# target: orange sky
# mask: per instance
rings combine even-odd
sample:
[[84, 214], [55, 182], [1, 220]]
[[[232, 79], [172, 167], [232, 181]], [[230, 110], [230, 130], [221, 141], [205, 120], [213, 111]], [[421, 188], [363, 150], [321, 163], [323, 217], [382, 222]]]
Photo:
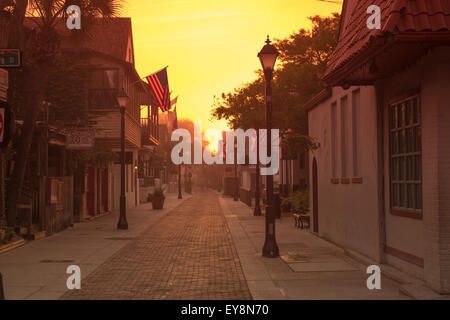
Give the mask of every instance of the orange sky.
[[267, 34], [276, 38], [283, 38], [302, 27], [309, 27], [307, 17], [315, 14], [328, 15], [332, 12], [339, 12], [342, 5], [312, 0], [132, 0], [128, 0], [124, 15], [132, 17], [135, 55], [137, 72], [143, 77], [169, 64], [168, 74], [172, 98], [180, 94], [177, 110], [179, 117], [202, 121], [204, 128], [226, 129], [225, 122], [210, 122], [210, 111], [214, 95], [219, 95], [255, 78], [254, 71], [260, 67], [259, 61], [256, 55], [263, 46]]

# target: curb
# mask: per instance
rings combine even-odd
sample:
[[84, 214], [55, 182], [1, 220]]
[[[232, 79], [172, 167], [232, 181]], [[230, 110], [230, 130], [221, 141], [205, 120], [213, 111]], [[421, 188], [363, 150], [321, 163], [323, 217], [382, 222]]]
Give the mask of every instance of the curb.
[[112, 211], [108, 211], [108, 212], [97, 215], [91, 217], [83, 218], [80, 220], [80, 223], [85, 222], [89, 222], [109, 215], [112, 214]]
[[450, 296], [446, 295], [442, 295], [434, 291], [427, 286], [423, 280], [416, 278], [405, 273], [398, 269], [389, 265], [377, 263], [377, 262], [353, 250], [349, 249], [344, 249], [345, 254], [351, 258], [367, 266], [372, 265], [379, 265], [383, 276], [384, 276], [399, 283], [400, 285], [399, 292], [413, 299], [418, 300], [427, 300], [446, 299], [450, 299]]
[[7, 252], [21, 246], [25, 244], [25, 240], [24, 239], [20, 239], [20, 240], [15, 241], [11, 243], [1, 246], [0, 247], [0, 254]]

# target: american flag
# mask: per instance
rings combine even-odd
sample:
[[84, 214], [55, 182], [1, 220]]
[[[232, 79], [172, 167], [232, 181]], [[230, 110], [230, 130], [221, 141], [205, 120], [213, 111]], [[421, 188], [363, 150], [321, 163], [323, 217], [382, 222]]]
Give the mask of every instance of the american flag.
[[161, 70], [153, 74], [146, 77], [146, 79], [149, 84], [154, 96], [155, 97], [159, 107], [160, 107], [162, 112], [166, 112], [166, 111], [170, 110], [171, 106], [170, 102], [170, 94], [168, 81], [167, 70], [167, 66]]
[[172, 123], [173, 130], [174, 130], [178, 129], [178, 125], [177, 114], [176, 107], [175, 107], [173, 112], [174, 114], [173, 125]]
[[171, 107], [177, 104], [178, 96], [176, 98], [171, 101]]

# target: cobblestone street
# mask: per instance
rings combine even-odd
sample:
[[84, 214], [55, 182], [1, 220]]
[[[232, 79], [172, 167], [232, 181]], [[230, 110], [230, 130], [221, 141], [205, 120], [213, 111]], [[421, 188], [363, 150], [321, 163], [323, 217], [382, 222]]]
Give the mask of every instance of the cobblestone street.
[[88, 276], [82, 280], [82, 290], [67, 291], [60, 299], [252, 299], [244, 275], [216, 194], [212, 192], [196, 194], [192, 198], [185, 201], [183, 205], [173, 210], [108, 259]]
[[[270, 259], [262, 257], [261, 252], [265, 238], [265, 216], [255, 217], [252, 209], [244, 203], [222, 195], [215, 191], [194, 190], [193, 195], [184, 194], [183, 200], [178, 200], [176, 194], [168, 194], [163, 210], [153, 210], [150, 202], [127, 211], [129, 230], [117, 230], [118, 212], [89, 221], [78, 223], [74, 227], [38, 241], [32, 241], [23, 246], [0, 255], [0, 266], [7, 299], [51, 300], [58, 299], [88, 299], [209, 300], [252, 299], [256, 300], [363, 299], [407, 299], [411, 297], [430, 299], [440, 298], [424, 289], [423, 284], [383, 265], [382, 290], [369, 290], [366, 283], [368, 277], [366, 267], [375, 263], [313, 235], [310, 231], [295, 228], [291, 216], [277, 219], [277, 242], [280, 249], [280, 258]], [[81, 274], [81, 290], [67, 290], [67, 268], [72, 265], [80, 266]]]

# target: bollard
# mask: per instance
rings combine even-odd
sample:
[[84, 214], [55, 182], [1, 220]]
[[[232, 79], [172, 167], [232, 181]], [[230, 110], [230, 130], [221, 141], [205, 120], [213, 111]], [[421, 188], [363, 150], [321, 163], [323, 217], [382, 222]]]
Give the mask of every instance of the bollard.
[[5, 300], [5, 298], [3, 286], [3, 277], [1, 272], [0, 275], [0, 300]]

